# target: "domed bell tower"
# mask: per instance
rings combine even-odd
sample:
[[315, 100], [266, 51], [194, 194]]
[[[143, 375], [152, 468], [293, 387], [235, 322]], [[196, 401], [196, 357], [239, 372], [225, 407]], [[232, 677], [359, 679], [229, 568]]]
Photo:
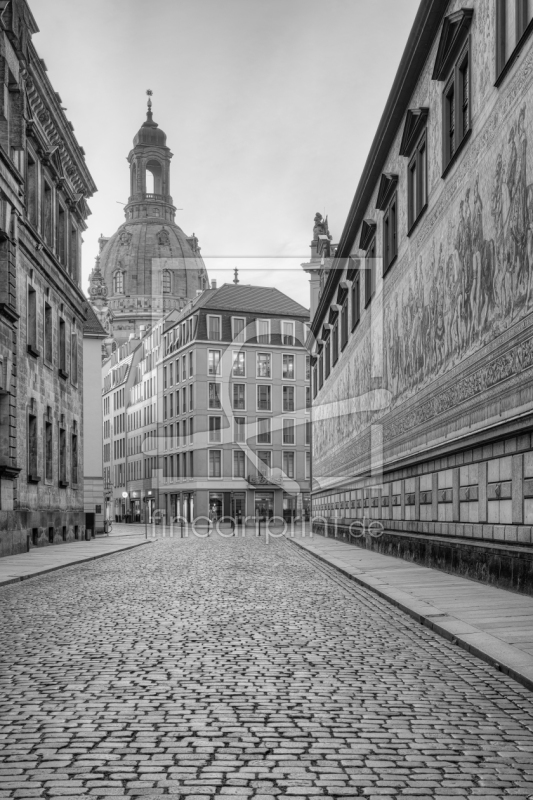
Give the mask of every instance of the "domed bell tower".
[[158, 219], [174, 223], [176, 210], [170, 191], [170, 164], [173, 154], [166, 145], [166, 135], [153, 119], [151, 98], [152, 92], [148, 90], [147, 117], [133, 141], [134, 146], [127, 157], [130, 165], [130, 195], [125, 211], [127, 221], [147, 218]]

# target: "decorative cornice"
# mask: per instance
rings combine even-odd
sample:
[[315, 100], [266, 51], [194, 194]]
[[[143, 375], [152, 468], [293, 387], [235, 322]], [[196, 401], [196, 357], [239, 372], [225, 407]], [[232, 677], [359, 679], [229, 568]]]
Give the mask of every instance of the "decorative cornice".
[[410, 157], [427, 123], [429, 109], [421, 106], [420, 108], [410, 109], [407, 112], [399, 153], [399, 156]]
[[398, 184], [398, 175], [390, 173], [383, 173], [381, 177], [376, 204], [377, 210], [385, 211], [390, 200]]

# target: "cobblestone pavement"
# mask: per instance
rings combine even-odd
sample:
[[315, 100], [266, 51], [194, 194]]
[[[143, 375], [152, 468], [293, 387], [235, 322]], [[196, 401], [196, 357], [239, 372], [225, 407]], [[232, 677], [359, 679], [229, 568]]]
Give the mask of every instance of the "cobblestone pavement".
[[158, 540], [144, 548], [81, 565], [0, 590], [0, 637], [2, 644], [0, 696], [0, 798], [58, 798], [180, 795], [187, 800], [206, 800], [206, 795], [264, 800], [321, 796], [382, 798], [533, 797], [533, 697], [528, 691], [283, 540], [213, 537], [209, 539]]

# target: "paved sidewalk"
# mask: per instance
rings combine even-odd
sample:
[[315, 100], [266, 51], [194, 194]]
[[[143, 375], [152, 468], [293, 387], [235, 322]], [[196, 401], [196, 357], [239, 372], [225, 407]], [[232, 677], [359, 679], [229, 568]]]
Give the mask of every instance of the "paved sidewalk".
[[28, 579], [42, 574], [130, 549], [146, 543], [143, 533], [131, 531], [126, 535], [118, 532], [111, 536], [100, 536], [96, 539], [89, 541], [77, 541], [68, 543], [32, 548], [29, 552], [5, 557], [0, 559], [0, 587]]
[[290, 541], [337, 569], [360, 585], [366, 587], [436, 632], [501, 670], [533, 691], [533, 598], [384, 555], [338, 540], [321, 536], [297, 533]]

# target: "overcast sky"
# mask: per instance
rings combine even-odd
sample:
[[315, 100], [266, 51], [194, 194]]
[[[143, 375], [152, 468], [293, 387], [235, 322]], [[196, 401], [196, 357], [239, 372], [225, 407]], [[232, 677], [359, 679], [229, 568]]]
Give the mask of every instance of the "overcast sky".
[[152, 88], [154, 119], [166, 133], [172, 153], [171, 188], [179, 226], [188, 234], [196, 232], [210, 276], [221, 282], [233, 278], [227, 267], [239, 266], [241, 282], [276, 285], [308, 308], [308, 281], [298, 265], [308, 256], [315, 211], [328, 214], [334, 241], [339, 237], [420, 0], [92, 0], [29, 0], [40, 31], [33, 39], [40, 56], [45, 60], [53, 86], [60, 94], [99, 190], [89, 203], [92, 210], [83, 250], [83, 289], [95, 260], [99, 233], [111, 235], [124, 220], [123, 207], [129, 192], [128, 155], [133, 137], [146, 117], [146, 89]]

